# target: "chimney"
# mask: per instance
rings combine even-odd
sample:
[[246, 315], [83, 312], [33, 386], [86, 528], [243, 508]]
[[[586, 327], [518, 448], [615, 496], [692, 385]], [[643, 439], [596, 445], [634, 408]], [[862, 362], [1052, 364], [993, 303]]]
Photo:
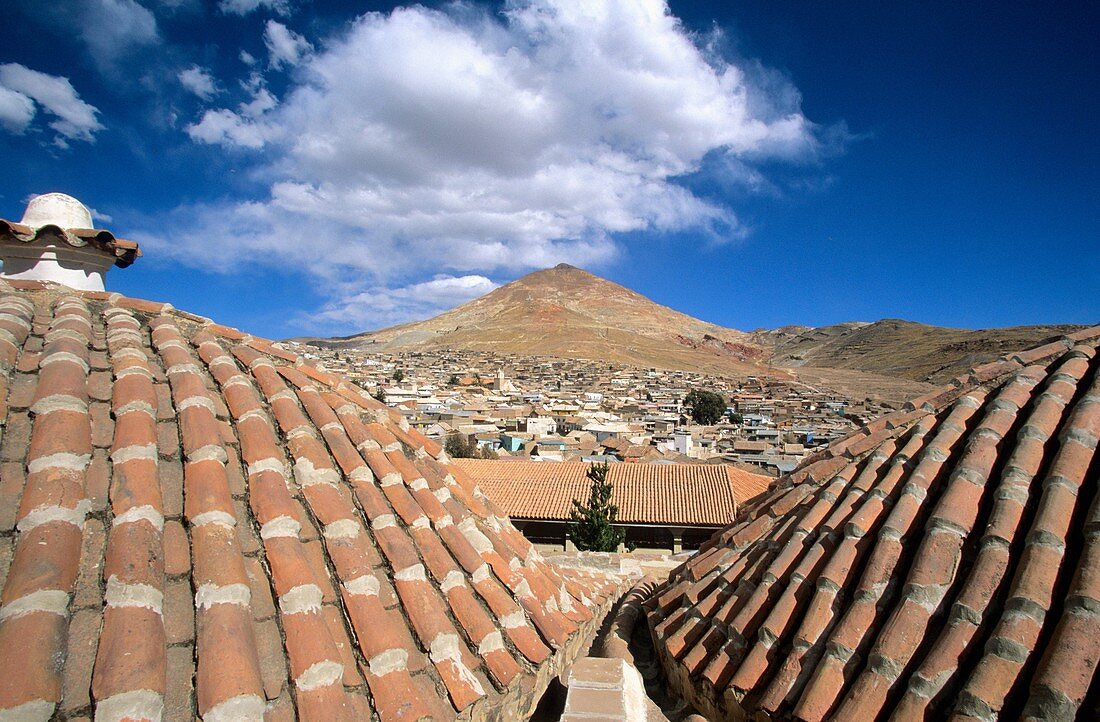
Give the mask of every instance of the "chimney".
[[48, 193], [31, 199], [19, 224], [0, 218], [0, 259], [3, 263], [0, 278], [55, 282], [79, 290], [104, 291], [104, 275], [112, 266], [127, 267], [141, 254], [136, 243], [118, 238], [108, 231], [93, 229], [90, 211], [76, 199], [60, 193]]

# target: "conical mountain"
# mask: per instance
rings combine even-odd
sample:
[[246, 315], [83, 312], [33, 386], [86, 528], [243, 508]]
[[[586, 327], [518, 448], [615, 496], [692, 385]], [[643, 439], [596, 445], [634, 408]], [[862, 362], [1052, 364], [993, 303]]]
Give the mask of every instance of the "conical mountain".
[[326, 344], [376, 351], [455, 349], [613, 361], [640, 366], [690, 370], [733, 371], [753, 367], [768, 355], [768, 350], [751, 342], [747, 333], [708, 323], [656, 303], [634, 291], [570, 265], [561, 264], [553, 268], [536, 271], [433, 318], [340, 339], [327, 340]]

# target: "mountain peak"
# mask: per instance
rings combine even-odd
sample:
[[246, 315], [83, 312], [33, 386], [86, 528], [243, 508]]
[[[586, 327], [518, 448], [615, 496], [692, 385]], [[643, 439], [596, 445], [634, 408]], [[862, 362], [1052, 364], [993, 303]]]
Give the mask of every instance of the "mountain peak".
[[437, 317], [357, 336], [354, 341], [362, 347], [380, 350], [450, 348], [623, 362], [638, 366], [684, 369], [758, 369], [756, 362], [765, 351], [748, 343], [746, 333], [708, 323], [658, 304], [625, 287], [564, 262], [552, 267], [534, 271]]

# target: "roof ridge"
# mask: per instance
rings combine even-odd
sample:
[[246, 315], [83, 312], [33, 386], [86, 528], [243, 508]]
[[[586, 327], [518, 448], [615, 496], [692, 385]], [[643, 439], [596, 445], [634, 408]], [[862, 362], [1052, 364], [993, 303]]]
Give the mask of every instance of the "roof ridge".
[[[0, 668], [34, 648], [42, 653], [24, 660], [28, 673], [0, 690], [0, 712], [28, 700], [62, 716], [119, 700], [138, 689], [173, 718], [264, 706], [329, 719], [348, 711], [385, 720], [430, 713], [437, 718], [487, 714], [500, 706], [523, 710], [577, 653], [621, 589], [622, 577], [565, 574], [544, 559], [477, 484], [438, 445], [342, 376], [318, 368], [276, 343], [157, 302], [39, 282], [0, 280], [0, 425], [5, 450], [0, 512], [0, 543], [14, 554], [0, 568], [0, 635], [13, 643], [0, 650]], [[135, 635], [131, 660], [151, 660], [140, 667], [113, 662], [117, 636], [144, 618], [152, 631]], [[69, 626], [103, 642], [86, 653], [64, 645]], [[232, 673], [215, 672], [214, 646], [233, 659]], [[210, 634], [230, 624], [233, 642], [213, 645]], [[56, 563], [62, 574], [49, 579], [26, 570]], [[78, 680], [60, 695], [53, 672]], [[67, 483], [64, 496], [53, 497], [60, 477]], [[167, 653], [170, 672], [154, 664]], [[42, 630], [43, 613], [59, 618]], [[195, 680], [183, 693], [178, 680]]]
[[55, 224], [47, 224], [37, 228], [0, 218], [0, 240], [13, 240], [26, 244], [31, 244], [46, 236], [51, 235], [59, 238], [72, 247], [79, 248], [92, 244], [103, 250], [116, 256], [115, 265], [124, 268], [132, 264], [142, 253], [136, 242], [123, 239], [104, 229], [67, 229]]
[[1090, 704], [1086, 696], [1096, 682], [1098, 592], [1091, 573], [1100, 554], [1094, 521], [1100, 513], [1095, 469], [1100, 426], [1100, 327], [1091, 327], [975, 367], [953, 383], [852, 434], [774, 487], [677, 569], [645, 604], [652, 632], [670, 683], [705, 715], [796, 719], [977, 716], [993, 719], [1023, 711], [1028, 719], [1054, 715], [1069, 719]]

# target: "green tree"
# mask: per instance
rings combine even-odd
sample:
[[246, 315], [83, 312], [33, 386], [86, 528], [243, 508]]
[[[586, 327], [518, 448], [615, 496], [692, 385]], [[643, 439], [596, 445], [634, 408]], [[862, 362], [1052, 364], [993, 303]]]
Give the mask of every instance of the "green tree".
[[453, 432], [447, 436], [444, 447], [447, 454], [452, 458], [476, 458], [478, 450], [476, 444], [471, 444], [464, 435], [457, 432]]
[[572, 500], [573, 508], [570, 513], [571, 519], [567, 529], [567, 536], [579, 550], [611, 552], [616, 550], [625, 538], [625, 530], [617, 529], [613, 526], [617, 518], [618, 506], [611, 503], [613, 488], [607, 477], [609, 466], [607, 462], [599, 464], [592, 464], [587, 471], [587, 477], [592, 481], [588, 503], [584, 504], [577, 500]]
[[684, 406], [689, 408], [691, 417], [695, 423], [706, 425], [714, 425], [726, 412], [726, 400], [719, 394], [709, 391], [694, 389], [687, 394], [684, 400]]
[[398, 369], [392, 374], [392, 379], [394, 382], [399, 383], [405, 378], [405, 374], [402, 369]]
[[452, 374], [448, 381], [448, 385], [453, 386], [459, 384], [459, 378], [456, 374]]
[[382, 386], [378, 385], [372, 393], [373, 398], [374, 398], [380, 402], [385, 403], [386, 399], [385, 392]]

